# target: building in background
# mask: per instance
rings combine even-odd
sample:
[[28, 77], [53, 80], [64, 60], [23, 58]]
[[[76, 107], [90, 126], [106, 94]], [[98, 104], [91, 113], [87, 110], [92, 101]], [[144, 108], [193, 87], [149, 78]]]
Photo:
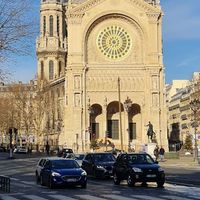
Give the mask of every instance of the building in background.
[[[129, 146], [133, 146], [137, 150], [144, 144], [148, 143], [147, 132], [147, 125], [150, 120], [153, 125], [158, 144], [163, 146], [168, 150], [167, 135], [166, 111], [164, 91], [164, 77], [162, 47], [162, 12], [159, 1], [151, 0], [138, 0], [132, 1], [126, 0], [122, 1], [104, 0], [41, 0], [40, 17], [40, 34], [37, 40], [38, 74], [38, 84], [53, 101], [53, 111], [46, 114], [46, 128], [47, 132], [46, 141], [51, 140], [53, 144], [65, 145], [79, 151], [89, 151], [91, 140], [94, 138], [101, 141], [109, 140], [116, 148], [127, 150]], [[61, 120], [64, 126], [63, 131], [58, 134], [55, 130], [55, 123]], [[59, 119], [58, 108], [58, 104], [63, 112], [63, 119]], [[63, 95], [58, 98], [58, 93]], [[57, 99], [61, 100], [59, 104]]]
[[[195, 124], [194, 119], [193, 112], [191, 109], [190, 102], [196, 98], [199, 99], [199, 97], [200, 87], [198, 87], [200, 79], [199, 78], [199, 72], [194, 72], [191, 80], [177, 80], [173, 81], [171, 85], [167, 85], [166, 87], [167, 103], [168, 112], [167, 116], [168, 122], [168, 131], [169, 149], [177, 151], [181, 149], [185, 142], [187, 135], [190, 135], [193, 141], [193, 146], [195, 143], [195, 134], [194, 129], [195, 131], [194, 124]], [[197, 142], [200, 147], [199, 141], [200, 143], [200, 129], [199, 124], [198, 122], [197, 130], [196, 135], [197, 133]]]

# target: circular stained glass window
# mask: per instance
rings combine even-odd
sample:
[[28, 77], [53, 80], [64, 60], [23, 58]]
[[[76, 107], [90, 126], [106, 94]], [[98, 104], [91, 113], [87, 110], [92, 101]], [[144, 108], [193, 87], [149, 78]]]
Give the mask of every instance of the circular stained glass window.
[[107, 27], [98, 34], [97, 40], [97, 44], [99, 49], [103, 55], [111, 59], [120, 59], [127, 55], [131, 48], [132, 41], [130, 36], [127, 31], [123, 28], [119, 26], [111, 26]]

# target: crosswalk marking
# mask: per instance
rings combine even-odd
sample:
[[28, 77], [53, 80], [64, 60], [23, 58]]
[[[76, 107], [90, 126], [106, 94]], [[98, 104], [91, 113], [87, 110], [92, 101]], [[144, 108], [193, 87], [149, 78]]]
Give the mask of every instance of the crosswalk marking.
[[45, 198], [34, 195], [24, 195], [25, 198], [32, 200], [48, 200]]
[[171, 196], [162, 196], [162, 198], [164, 198], [172, 200], [176, 199], [177, 200], [191, 200], [191, 198], [187, 198], [175, 196], [169, 195]]
[[132, 198], [124, 197], [120, 195], [102, 195], [103, 197], [112, 199], [117, 200], [138, 200], [136, 198]]
[[[82, 199], [89, 200], [104, 200], [106, 199], [102, 198], [90, 195], [74, 195]], [[121, 200], [122, 200], [122, 199], [121, 198]]]
[[135, 198], [135, 197], [139, 199], [146, 200], [163, 200], [163, 198], [153, 197], [145, 195], [131, 195], [131, 197]]
[[19, 199], [9, 196], [4, 196], [0, 198], [3, 200], [19, 200]]
[[76, 200], [76, 199], [69, 197], [67, 197], [63, 195], [49, 195], [47, 196], [52, 197], [57, 200]]

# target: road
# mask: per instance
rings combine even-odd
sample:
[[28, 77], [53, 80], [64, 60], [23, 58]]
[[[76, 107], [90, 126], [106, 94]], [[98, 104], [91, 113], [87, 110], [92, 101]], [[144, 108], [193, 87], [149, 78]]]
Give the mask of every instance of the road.
[[[155, 183], [150, 183], [147, 187], [143, 187], [139, 184], [134, 187], [128, 187], [125, 181], [119, 186], [114, 186], [112, 179], [106, 180], [98, 180], [90, 177], [88, 181], [88, 185], [87, 189], [83, 189], [78, 187], [58, 189], [50, 189], [44, 186], [37, 185], [35, 182], [34, 171], [38, 158], [30, 158], [28, 159], [0, 160], [0, 174], [6, 175], [11, 177], [11, 193], [5, 194], [0, 193], [0, 199], [5, 200], [159, 200], [163, 199], [168, 200], [172, 199], [181, 200], [196, 200], [200, 199], [200, 189], [199, 185], [194, 186], [194, 185], [187, 186], [183, 185], [178, 185], [174, 183], [173, 184], [167, 181], [164, 188], [157, 188]], [[177, 171], [181, 173], [185, 173], [188, 178], [197, 172], [189, 171], [183, 171], [181, 172], [179, 168]], [[170, 173], [172, 178], [175, 175], [170, 171], [174, 169], [168, 169], [167, 174]], [[174, 178], [170, 179], [173, 180]]]

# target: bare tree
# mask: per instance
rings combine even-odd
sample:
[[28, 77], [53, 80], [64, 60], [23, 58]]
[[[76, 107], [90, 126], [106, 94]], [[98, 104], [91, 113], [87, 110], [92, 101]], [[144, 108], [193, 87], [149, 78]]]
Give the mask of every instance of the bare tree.
[[[35, 31], [33, 30], [37, 30], [34, 22], [32, 17], [30, 17], [31, 6], [31, 2], [28, 0], [0, 0], [0, 64], [1, 64], [13, 57], [14, 54], [21, 55], [26, 55], [30, 53], [31, 46], [33, 46], [33, 42], [31, 42], [32, 36]], [[5, 75], [7, 75], [3, 70], [1, 66], [0, 67], [0, 77], [1, 79], [5, 78]]]

